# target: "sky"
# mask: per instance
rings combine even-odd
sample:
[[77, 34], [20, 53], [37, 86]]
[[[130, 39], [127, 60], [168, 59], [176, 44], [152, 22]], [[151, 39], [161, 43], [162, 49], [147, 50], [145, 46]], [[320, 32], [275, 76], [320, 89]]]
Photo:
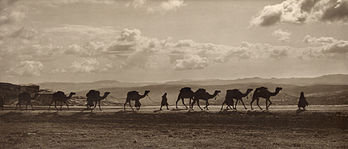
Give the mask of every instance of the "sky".
[[0, 81], [16, 83], [63, 82], [87, 82], [101, 80], [115, 80], [131, 82], [159, 82], [171, 80], [196, 79], [233, 79], [251, 77], [312, 77], [329, 74], [348, 74], [348, 0], [189, 0], [0, 0]]

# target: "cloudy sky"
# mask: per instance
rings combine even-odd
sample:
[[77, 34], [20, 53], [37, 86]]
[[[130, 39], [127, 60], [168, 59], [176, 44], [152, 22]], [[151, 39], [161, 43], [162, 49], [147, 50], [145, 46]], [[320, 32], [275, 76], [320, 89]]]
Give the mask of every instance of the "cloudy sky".
[[103, 80], [138, 81], [159, 81], [189, 79], [232, 79], [248, 77], [308, 77], [340, 73], [348, 74], [348, 0], [342, 0], [195, 0], [21, 0], [0, 0], [0, 81], [19, 83], [32, 83], [52, 81], [77, 82]]

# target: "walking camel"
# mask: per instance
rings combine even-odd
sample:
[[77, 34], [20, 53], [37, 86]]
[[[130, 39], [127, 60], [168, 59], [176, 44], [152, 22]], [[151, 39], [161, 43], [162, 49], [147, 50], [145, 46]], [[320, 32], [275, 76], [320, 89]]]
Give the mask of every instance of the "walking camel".
[[92, 108], [90, 107], [94, 105], [93, 109], [92, 110], [98, 105], [100, 111], [102, 110], [101, 108], [100, 101], [106, 98], [110, 93], [111, 92], [104, 92], [104, 95], [102, 96], [100, 96], [100, 92], [95, 90], [91, 90], [86, 94], [87, 100], [87, 109], [88, 109]]
[[[263, 98], [266, 99], [266, 110], [268, 110], [269, 106], [273, 103], [270, 101], [270, 97], [275, 96], [283, 89], [281, 87], [277, 87], [275, 90], [275, 92], [271, 92], [265, 87], [258, 87], [260, 88], [256, 88], [253, 95], [252, 100], [250, 104], [251, 108], [252, 111], [253, 109], [252, 104], [256, 99], [257, 103], [257, 105], [262, 111], [262, 109], [259, 105], [259, 98]], [[269, 101], [269, 105], [268, 103]]]
[[127, 94], [126, 100], [124, 104], [124, 109], [125, 111], [125, 107], [128, 102], [130, 107], [131, 107], [132, 111], [134, 111], [134, 110], [131, 104], [131, 101], [135, 101], [135, 105], [138, 111], [140, 108], [140, 99], [144, 98], [146, 95], [147, 97], [150, 91], [148, 90], [146, 90], [143, 95], [140, 95], [139, 92], [135, 91], [129, 91]]
[[37, 95], [39, 94], [35, 93], [34, 97], [30, 97], [32, 96], [27, 92], [22, 92], [24, 93], [20, 93], [18, 96], [18, 103], [16, 105], [16, 110], [18, 105], [21, 110], [21, 105], [24, 104], [26, 105], [26, 111], [29, 104], [30, 105], [33, 111], [33, 107], [31, 101], [31, 100], [35, 99], [39, 96]]
[[194, 93], [191, 89], [190, 87], [185, 87], [181, 89], [176, 102], [176, 109], [178, 109], [178, 106], [177, 105], [179, 100], [181, 100], [186, 109], [187, 109], [189, 108], [185, 105], [184, 100], [185, 98], [189, 98], [189, 107], [191, 104], [191, 100], [193, 99]]
[[[218, 96], [218, 94], [222, 91], [216, 90], [215, 90], [214, 94], [209, 94], [205, 89], [201, 88], [199, 89], [194, 93], [193, 100], [191, 107], [193, 108], [193, 105], [197, 102], [198, 107], [202, 110], [204, 110], [200, 107], [199, 100], [201, 99], [206, 101], [206, 106], [203, 108], [209, 110], [208, 108], [209, 104], [208, 100], [213, 98], [217, 96]], [[216, 98], [215, 99], [216, 101]]]
[[56, 106], [58, 101], [60, 104], [60, 110], [62, 110], [62, 106], [64, 102], [65, 103], [67, 107], [67, 108], [69, 111], [68, 100], [71, 99], [72, 96], [76, 94], [77, 93], [71, 92], [70, 92], [69, 96], [66, 96], [64, 92], [62, 91], [58, 91], [54, 93], [53, 92], [52, 99], [52, 100], [49, 106], [49, 110], [53, 102], [54, 102], [55, 109], [58, 110]]
[[[231, 104], [233, 108], [234, 109], [236, 110], [237, 105], [239, 101], [241, 101], [245, 109], [247, 109], [242, 99], [243, 97], [247, 97], [248, 99], [248, 95], [251, 91], [252, 92], [253, 89], [246, 89], [248, 90], [244, 93], [243, 94], [240, 90], [236, 89], [232, 89], [234, 90], [227, 90], [226, 93], [225, 100], [222, 105], [221, 110], [223, 110], [224, 103], [225, 104], [227, 104], [227, 109]], [[234, 101], [233, 99], [236, 99], [235, 105], [234, 103], [233, 105]]]

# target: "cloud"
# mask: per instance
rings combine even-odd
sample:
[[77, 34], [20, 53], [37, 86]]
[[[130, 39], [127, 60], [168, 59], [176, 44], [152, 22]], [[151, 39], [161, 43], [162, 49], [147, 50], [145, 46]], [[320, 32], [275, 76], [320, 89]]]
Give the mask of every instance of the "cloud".
[[272, 34], [273, 36], [278, 38], [278, 40], [284, 42], [288, 42], [290, 39], [291, 33], [283, 30], [281, 29], [277, 29], [279, 30], [275, 30]]
[[127, 7], [139, 8], [144, 6], [146, 4], [147, 0], [134, 0], [131, 2], [126, 4]]
[[22, 20], [25, 16], [25, 13], [16, 8], [15, 4], [16, 2], [16, 0], [0, 0], [0, 26], [7, 24], [11, 24]]
[[32, 61], [26, 60], [28, 61], [22, 61], [18, 64], [14, 67], [16, 68], [11, 68], [7, 73], [14, 75], [23, 76], [40, 76], [41, 72], [43, 68], [43, 64], [39, 61]]
[[165, 11], [174, 11], [181, 7], [182, 7], [186, 5], [183, 0], [170, 0], [163, 2], [160, 4], [160, 8]]
[[337, 55], [344, 54], [348, 54], [348, 41], [344, 40], [339, 40], [332, 37], [313, 37], [309, 35], [308, 35], [304, 37], [304, 42], [313, 45], [318, 45], [321, 52], [321, 53], [326, 54], [339, 54]]
[[348, 19], [348, 2], [344, 0], [286, 0], [278, 4], [265, 6], [259, 13], [257, 16], [253, 17], [251, 21], [251, 25], [256, 26], [269, 26], [274, 25], [278, 23], [290, 23], [301, 24], [309, 22], [316, 22], [320, 21], [327, 22], [346, 22]]
[[96, 72], [100, 69], [98, 68], [100, 63], [99, 62], [96, 58], [83, 58], [73, 62], [71, 66], [72, 72], [80, 72], [85, 73]]
[[203, 69], [208, 66], [208, 59], [205, 57], [201, 57], [197, 55], [185, 55], [183, 59], [180, 59], [176, 60], [175, 69], [176, 70], [188, 70], [199, 69]]

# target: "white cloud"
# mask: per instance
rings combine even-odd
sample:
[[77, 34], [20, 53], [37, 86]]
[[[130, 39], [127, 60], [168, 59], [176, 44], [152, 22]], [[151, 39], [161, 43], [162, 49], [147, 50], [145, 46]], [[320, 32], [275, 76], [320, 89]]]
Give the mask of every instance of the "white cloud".
[[313, 37], [309, 35], [307, 35], [306, 37], [305, 35], [304, 42], [305, 42], [312, 45], [318, 45], [317, 49], [320, 49], [320, 52], [324, 54], [334, 54], [339, 55], [344, 54], [348, 54], [348, 41], [344, 40], [339, 40], [332, 37]]
[[175, 69], [176, 70], [188, 70], [199, 69], [203, 69], [208, 66], [208, 58], [204, 57], [201, 57], [197, 55], [185, 55], [183, 59], [180, 59], [176, 60]]
[[15, 66], [15, 68], [11, 68], [7, 73], [15, 75], [24, 76], [40, 76], [41, 72], [43, 68], [43, 64], [39, 61], [21, 61], [20, 63]]
[[127, 7], [139, 8], [144, 6], [145, 5], [147, 0], [133, 0], [133, 1], [126, 4]]
[[273, 36], [277, 37], [279, 41], [286, 42], [288, 42], [290, 39], [291, 33], [283, 30], [281, 29], [277, 29], [279, 30], [275, 30], [272, 34]]
[[186, 5], [183, 0], [167, 0], [169, 1], [162, 2], [160, 6], [162, 10], [169, 11], [174, 11], [181, 7], [185, 6]]
[[269, 26], [274, 25], [278, 23], [293, 23], [300, 24], [310, 22], [324, 21], [325, 22], [346, 22], [348, 19], [348, 2], [345, 0], [286, 0], [278, 4], [265, 6], [259, 13], [258, 15], [251, 19], [251, 25], [260, 26]]
[[100, 63], [99, 62], [96, 58], [83, 58], [73, 62], [71, 66], [72, 71], [75, 72], [80, 72], [85, 73], [85, 72], [89, 73], [90, 72], [94, 72], [98, 71], [99, 67], [98, 69]]

